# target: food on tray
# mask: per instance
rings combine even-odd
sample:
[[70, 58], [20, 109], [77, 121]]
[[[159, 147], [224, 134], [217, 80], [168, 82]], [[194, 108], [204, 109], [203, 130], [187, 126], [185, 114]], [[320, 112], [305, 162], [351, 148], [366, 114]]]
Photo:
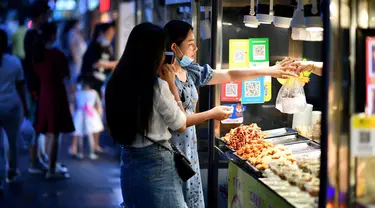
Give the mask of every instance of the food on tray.
[[266, 151], [267, 151], [267, 149], [273, 146], [272, 144], [264, 140], [256, 140], [258, 141], [254, 141], [249, 144], [246, 144], [236, 151], [236, 154], [242, 158], [247, 160], [253, 158], [254, 158]]
[[304, 186], [306, 190], [310, 195], [315, 197], [319, 195], [319, 191], [320, 181], [318, 178], [314, 178], [309, 182], [304, 185]]
[[250, 125], [240, 125], [240, 126], [230, 130], [230, 132], [225, 135], [225, 136], [221, 139], [227, 143], [227, 145], [235, 150], [239, 149], [246, 144], [251, 144], [253, 140], [265, 139], [264, 138], [265, 136], [260, 127], [257, 126], [257, 124], [252, 124]]
[[287, 181], [292, 185], [296, 186], [298, 181], [298, 179], [300, 176], [301, 175], [301, 171], [300, 170], [296, 170], [296, 171], [288, 173], [289, 174], [286, 174]]

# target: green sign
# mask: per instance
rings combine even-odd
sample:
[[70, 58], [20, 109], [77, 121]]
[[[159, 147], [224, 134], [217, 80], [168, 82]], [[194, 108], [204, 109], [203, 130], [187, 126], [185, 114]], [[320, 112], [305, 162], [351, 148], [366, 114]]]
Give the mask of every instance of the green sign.
[[261, 62], [269, 62], [269, 42], [268, 38], [250, 38], [249, 41], [250, 61], [249, 59], [250, 63]]
[[269, 189], [259, 181], [251, 176], [236, 165], [233, 162], [229, 161], [228, 178], [228, 207], [231, 208], [289, 208], [291, 207], [286, 201]]

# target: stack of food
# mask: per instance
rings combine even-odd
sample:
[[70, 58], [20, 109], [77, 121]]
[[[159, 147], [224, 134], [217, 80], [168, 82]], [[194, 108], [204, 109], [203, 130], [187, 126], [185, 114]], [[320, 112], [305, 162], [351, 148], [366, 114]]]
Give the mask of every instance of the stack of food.
[[257, 124], [253, 124], [249, 125], [242, 125], [233, 129], [222, 138], [223, 141], [230, 147], [235, 150], [238, 150], [246, 144], [250, 144], [255, 140], [264, 139], [265, 136], [260, 127], [257, 126]]

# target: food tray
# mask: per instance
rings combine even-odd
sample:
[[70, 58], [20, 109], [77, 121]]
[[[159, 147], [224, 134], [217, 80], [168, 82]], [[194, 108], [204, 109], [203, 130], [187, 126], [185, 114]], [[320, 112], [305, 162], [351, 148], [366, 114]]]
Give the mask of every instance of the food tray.
[[309, 141], [309, 139], [301, 136], [299, 135], [289, 135], [287, 136], [278, 137], [267, 139], [267, 141], [268, 141], [275, 145], [281, 144], [288, 145], [302, 143]]
[[269, 138], [282, 137], [280, 136], [295, 135], [299, 133], [295, 130], [291, 128], [277, 128], [279, 129], [275, 129], [263, 131], [266, 135], [265, 138], [267, 139]]
[[261, 171], [256, 168], [251, 164], [250, 163], [249, 161], [244, 162], [246, 163], [246, 164], [249, 168], [251, 172], [252, 172], [259, 178], [263, 177], [263, 175], [262, 171]]
[[237, 151], [235, 150], [231, 147], [227, 145], [224, 146], [230, 150], [230, 151], [235, 152]]
[[216, 137], [216, 139], [225, 144], [227, 144], [226, 141], [225, 141], [220, 137]]
[[240, 156], [235, 152], [232, 154], [234, 155], [240, 159], [240, 160], [247, 161], [247, 159], [243, 158]]
[[291, 154], [296, 154], [312, 152], [318, 150], [320, 150], [320, 146], [316, 143], [311, 141], [309, 141], [305, 143], [293, 144], [284, 146], [293, 153]]

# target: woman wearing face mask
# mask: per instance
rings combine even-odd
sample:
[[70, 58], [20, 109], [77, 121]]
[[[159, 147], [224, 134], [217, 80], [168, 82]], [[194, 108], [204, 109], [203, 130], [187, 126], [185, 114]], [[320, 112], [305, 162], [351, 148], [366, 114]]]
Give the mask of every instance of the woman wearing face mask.
[[198, 49], [195, 43], [195, 38], [192, 26], [184, 21], [173, 20], [165, 25], [164, 30], [167, 35], [167, 39], [166, 50], [174, 52], [176, 57], [175, 66], [176, 81], [175, 83], [179, 91], [180, 98], [187, 113], [192, 115], [187, 124], [188, 128], [183, 133], [175, 132], [172, 133], [172, 142], [182, 150], [191, 161], [193, 168], [198, 172], [195, 176], [185, 183], [183, 189], [185, 200], [189, 208], [205, 208], [202, 186], [197, 148], [197, 139], [195, 125], [202, 123], [207, 120], [212, 119], [222, 120], [227, 116], [228, 112], [220, 106], [204, 112], [194, 113], [198, 97], [197, 89], [205, 85], [211, 85], [220, 84], [236, 80], [247, 80], [262, 76], [271, 76], [277, 78], [284, 78], [287, 76], [296, 76], [291, 73], [284, 71], [287, 70], [283, 66], [288, 64], [292, 61], [287, 60], [283, 60], [280, 65], [276, 65], [268, 68], [253, 70], [248, 69], [232, 70], [214, 70], [208, 65], [201, 66], [193, 63], [196, 53]]
[[[109, 23], [103, 23], [96, 26], [94, 32], [91, 43], [89, 45], [83, 57], [82, 67], [80, 76], [93, 79], [92, 86], [94, 90], [96, 90], [100, 97], [102, 97], [101, 89], [111, 73], [117, 63], [114, 56], [114, 50], [111, 45], [113, 39], [116, 31], [115, 28], [115, 22]], [[95, 133], [94, 135], [95, 151], [101, 153], [103, 151], [99, 143], [100, 133]], [[74, 139], [71, 147], [69, 151], [73, 156], [76, 152], [76, 149], [73, 147], [76, 147], [78, 141]]]
[[103, 23], [97, 26], [93, 36], [92, 40], [87, 49], [83, 57], [82, 67], [81, 72], [81, 76], [86, 77], [92, 77], [94, 81], [94, 88], [101, 96], [101, 88], [107, 79], [107, 77], [111, 72], [117, 62], [114, 56], [114, 50], [111, 45], [113, 39], [115, 34], [115, 23], [114, 22], [110, 23]]

